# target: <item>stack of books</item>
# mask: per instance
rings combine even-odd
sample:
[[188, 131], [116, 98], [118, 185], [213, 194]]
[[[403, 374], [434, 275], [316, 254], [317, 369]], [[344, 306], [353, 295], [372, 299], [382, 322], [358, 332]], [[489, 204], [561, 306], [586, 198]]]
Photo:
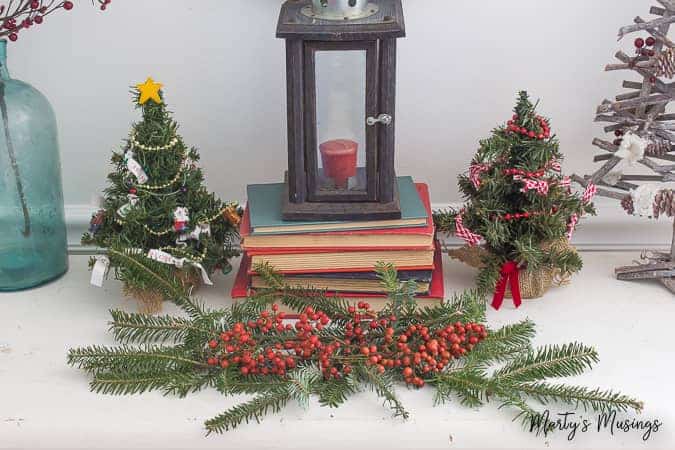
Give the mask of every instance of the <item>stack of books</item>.
[[290, 222], [282, 220], [281, 203], [283, 184], [261, 184], [248, 186], [248, 202], [241, 225], [242, 248], [244, 253], [232, 293], [233, 298], [246, 298], [252, 290], [268, 288], [264, 279], [254, 272], [257, 265], [267, 263], [284, 276], [287, 285], [300, 288], [312, 287], [357, 303], [366, 299], [374, 309], [382, 308], [388, 301], [374, 270], [377, 262], [390, 263], [396, 267], [400, 281], [414, 280], [417, 284], [417, 302], [431, 305], [444, 299], [444, 289], [441, 253], [436, 242], [427, 185], [413, 182], [412, 177], [400, 177], [398, 181], [402, 215], [402, 219], [392, 220], [335, 222]]

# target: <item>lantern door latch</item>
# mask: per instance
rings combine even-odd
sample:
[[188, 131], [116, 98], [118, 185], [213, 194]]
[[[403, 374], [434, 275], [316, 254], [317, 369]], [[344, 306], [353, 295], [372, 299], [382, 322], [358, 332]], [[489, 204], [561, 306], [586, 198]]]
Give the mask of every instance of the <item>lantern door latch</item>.
[[388, 126], [392, 123], [393, 119], [391, 115], [387, 114], [380, 114], [379, 116], [375, 117], [368, 117], [366, 121], [368, 126], [373, 126], [379, 123], [384, 124], [382, 125]]

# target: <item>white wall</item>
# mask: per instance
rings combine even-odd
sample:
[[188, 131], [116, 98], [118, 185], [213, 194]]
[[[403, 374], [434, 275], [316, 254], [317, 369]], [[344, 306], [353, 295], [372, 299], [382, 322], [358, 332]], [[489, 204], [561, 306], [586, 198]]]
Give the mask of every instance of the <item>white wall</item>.
[[[34, 85], [49, 97], [59, 118], [66, 204], [89, 204], [92, 194], [104, 188], [110, 150], [128, 134], [130, 123], [138, 117], [131, 104], [127, 87], [151, 75], [165, 84], [166, 99], [175, 113], [187, 142], [200, 148], [210, 188], [226, 199], [243, 199], [246, 183], [279, 181], [286, 166], [284, 46], [274, 35], [280, 0], [114, 0], [107, 13], [98, 13], [87, 0], [80, 0], [73, 11], [49, 17], [40, 29], [28, 31], [9, 49], [11, 74]], [[651, 0], [404, 0], [408, 37], [400, 43], [399, 74], [397, 171], [430, 183], [434, 203], [459, 201], [455, 176], [465, 170], [479, 139], [510, 116], [517, 90], [526, 89], [542, 100], [541, 111], [551, 118], [567, 157], [565, 172], [590, 172], [594, 150], [589, 142], [601, 128], [593, 123], [594, 112], [601, 99], [615, 95], [620, 89], [620, 74], [602, 72], [620, 45], [630, 51], [632, 39], [617, 44], [617, 29], [639, 15], [647, 18]]]

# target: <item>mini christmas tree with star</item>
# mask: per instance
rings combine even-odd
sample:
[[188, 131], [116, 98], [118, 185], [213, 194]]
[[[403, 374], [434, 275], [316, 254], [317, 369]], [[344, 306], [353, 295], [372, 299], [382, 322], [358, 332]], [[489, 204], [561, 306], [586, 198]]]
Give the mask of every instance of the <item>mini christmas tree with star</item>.
[[[237, 254], [232, 245], [237, 237], [241, 210], [235, 203], [225, 204], [205, 189], [203, 173], [197, 165], [200, 156], [194, 148], [188, 148], [177, 132], [178, 124], [173, 120], [164, 103], [162, 85], [149, 79], [132, 90], [135, 105], [142, 110], [142, 120], [134, 125], [122, 151], [113, 153], [112, 162], [115, 169], [108, 177], [109, 185], [105, 192], [102, 208], [92, 219], [89, 232], [83, 236], [82, 243], [103, 248], [106, 254], [92, 259], [92, 284], [100, 286], [109, 269], [113, 269], [115, 278], [124, 282], [124, 293], [139, 300], [141, 309], [147, 312], [157, 311], [167, 294], [161, 280], [169, 276], [180, 280], [187, 291], [199, 283], [211, 284], [210, 277], [217, 268], [227, 272], [232, 269], [228, 260]], [[139, 264], [138, 254], [144, 255], [143, 264]]]
[[570, 178], [561, 174], [559, 143], [551, 131], [549, 121], [536, 114], [536, 106], [531, 103], [524, 90], [519, 96], [514, 116], [503, 126], [496, 129], [491, 137], [480, 142], [480, 148], [473, 160], [468, 174], [460, 176], [459, 186], [468, 202], [462, 209], [435, 213], [434, 219], [439, 230], [453, 233], [467, 242], [466, 247], [452, 255], [481, 268], [478, 278], [479, 289], [494, 292], [493, 306], [498, 309], [509, 290], [517, 307], [521, 298], [540, 297], [555, 279], [564, 278], [580, 269], [582, 265], [580, 257], [568, 243], [581, 216], [595, 213], [591, 200], [594, 194], [593, 185], [581, 196], [570, 191]]

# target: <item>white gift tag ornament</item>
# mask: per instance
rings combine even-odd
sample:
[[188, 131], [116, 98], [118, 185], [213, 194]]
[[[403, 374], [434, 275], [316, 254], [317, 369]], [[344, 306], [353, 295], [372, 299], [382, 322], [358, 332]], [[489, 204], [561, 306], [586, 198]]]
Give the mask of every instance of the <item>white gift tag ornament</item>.
[[202, 234], [209, 235], [211, 234], [210, 226], [207, 222], [207, 224], [201, 224], [197, 225], [195, 229], [189, 233], [184, 233], [179, 236], [176, 242], [179, 244], [184, 243], [188, 240], [199, 240]]
[[183, 162], [183, 168], [188, 170], [197, 168], [196, 167], [196, 162], [190, 158], [188, 157], [187, 156]]
[[134, 153], [130, 150], [125, 153], [125, 161], [128, 169], [136, 178], [139, 184], [145, 184], [149, 179], [147, 175], [141, 165], [134, 158]]
[[90, 283], [97, 287], [102, 287], [104, 279], [109, 269], [110, 261], [107, 256], [97, 256], [95, 264], [92, 271]]
[[190, 220], [189, 216], [189, 212], [187, 208], [183, 207], [179, 207], [175, 209], [173, 214], [174, 222], [174, 231], [179, 232], [185, 231]]
[[129, 212], [133, 207], [137, 205], [138, 201], [139, 200], [137, 195], [133, 194], [128, 194], [127, 197], [129, 201], [129, 202], [120, 207], [117, 211], [117, 215], [121, 218], [125, 218]]
[[205, 285], [213, 285], [205, 269], [201, 264], [186, 258], [177, 258], [170, 254], [161, 250], [155, 249], [151, 249], [146, 256], [150, 259], [165, 264], [174, 266], [178, 268], [183, 268], [186, 263], [200, 270], [201, 276]]

